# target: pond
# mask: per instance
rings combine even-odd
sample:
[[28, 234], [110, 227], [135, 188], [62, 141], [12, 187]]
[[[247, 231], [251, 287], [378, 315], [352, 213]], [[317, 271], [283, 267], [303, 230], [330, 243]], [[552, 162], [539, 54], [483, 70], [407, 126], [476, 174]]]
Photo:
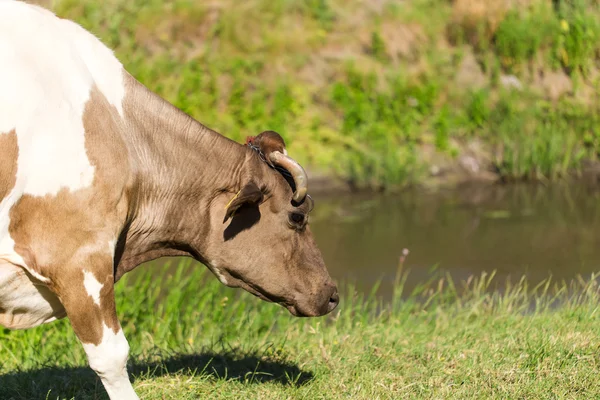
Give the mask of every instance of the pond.
[[553, 280], [571, 280], [580, 275], [587, 277], [600, 270], [600, 191], [596, 186], [582, 185], [495, 185], [468, 187], [446, 191], [411, 191], [389, 196], [370, 196], [351, 194], [328, 196], [315, 196], [317, 205], [311, 217], [311, 226], [332, 276], [337, 280], [353, 282], [360, 291], [369, 291], [377, 281], [381, 281], [380, 294], [389, 298], [403, 248], [409, 250], [403, 267], [410, 270], [406, 286], [407, 291], [430, 278], [433, 273], [447, 273], [456, 281], [465, 280], [471, 275], [479, 276], [483, 272], [496, 272], [497, 282], [515, 281], [525, 276], [533, 285], [551, 276]]

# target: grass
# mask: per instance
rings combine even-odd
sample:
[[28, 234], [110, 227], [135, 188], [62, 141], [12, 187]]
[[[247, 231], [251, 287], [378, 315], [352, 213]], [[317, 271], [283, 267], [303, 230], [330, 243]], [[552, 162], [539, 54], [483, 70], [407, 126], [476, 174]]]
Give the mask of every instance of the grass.
[[[147, 86], [209, 126], [238, 141], [268, 128], [281, 132], [295, 157], [314, 171], [341, 178], [360, 187], [393, 188], [426, 181], [433, 166], [457, 163], [474, 142], [482, 144], [481, 165], [504, 179], [559, 179], [578, 171], [585, 162], [598, 162], [599, 145], [600, 10], [597, 0], [552, 1], [548, 0], [491, 1], [487, 0], [418, 0], [407, 2], [384, 0], [372, 5], [356, 0], [248, 0], [240, 7], [236, 1], [200, 2], [185, 0], [109, 0], [53, 0], [51, 8], [61, 16], [79, 22], [113, 48], [128, 70]], [[504, 88], [504, 77], [518, 82], [519, 89]], [[473, 58], [476, 65], [464, 71], [463, 60]]]
[[[129, 367], [136, 391], [145, 399], [245, 398], [288, 399], [505, 398], [596, 398], [600, 395], [600, 378], [598, 374], [600, 335], [599, 293], [596, 276], [566, 284], [546, 282], [531, 288], [524, 279], [515, 284], [497, 282], [492, 275], [484, 275], [459, 283], [444, 277], [433, 279], [407, 294], [401, 291], [406, 274], [399, 274], [393, 301], [383, 304], [372, 295], [362, 296], [346, 284], [340, 307], [329, 317], [317, 319], [296, 319], [278, 306], [264, 303], [249, 295], [223, 287], [200, 267], [186, 263], [174, 269], [139, 271], [119, 282], [117, 293], [119, 315], [132, 349]], [[0, 331], [0, 399], [90, 399], [107, 398], [100, 383], [85, 365], [85, 357], [66, 320], [26, 331]]]

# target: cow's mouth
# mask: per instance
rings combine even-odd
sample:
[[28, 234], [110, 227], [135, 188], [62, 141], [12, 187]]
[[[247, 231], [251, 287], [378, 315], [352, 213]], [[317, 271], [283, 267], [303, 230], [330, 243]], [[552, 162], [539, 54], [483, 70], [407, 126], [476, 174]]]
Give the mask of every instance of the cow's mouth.
[[264, 291], [252, 283], [246, 282], [234, 274], [221, 270], [220, 273], [222, 282], [230, 287], [237, 288], [241, 288], [264, 301], [269, 302], [276, 303], [287, 309], [293, 316], [300, 317], [316, 317], [325, 315], [335, 309], [339, 301], [339, 297], [336, 290], [329, 298], [329, 303], [316, 307], [308, 306], [302, 307], [296, 299], [287, 299], [279, 296], [275, 296]]

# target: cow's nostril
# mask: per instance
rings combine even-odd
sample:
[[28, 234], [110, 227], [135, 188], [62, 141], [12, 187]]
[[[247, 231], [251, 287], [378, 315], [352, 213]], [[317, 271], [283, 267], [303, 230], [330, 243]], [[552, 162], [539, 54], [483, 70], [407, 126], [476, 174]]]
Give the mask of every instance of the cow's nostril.
[[328, 312], [330, 312], [334, 310], [337, 306], [339, 302], [339, 295], [336, 290], [331, 296], [329, 300], [328, 308]]

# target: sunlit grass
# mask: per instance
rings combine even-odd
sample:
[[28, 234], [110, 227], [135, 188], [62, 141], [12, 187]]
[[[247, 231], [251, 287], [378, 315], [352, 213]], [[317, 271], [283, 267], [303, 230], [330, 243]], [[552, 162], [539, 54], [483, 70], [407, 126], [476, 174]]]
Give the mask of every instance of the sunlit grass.
[[[350, 286], [344, 285], [341, 305], [331, 316], [317, 319], [296, 319], [279, 306], [265, 303], [245, 293], [226, 288], [199, 266], [186, 264], [166, 270], [148, 269], [126, 277], [118, 285], [117, 295], [119, 315], [132, 349], [130, 368], [136, 390], [144, 399], [243, 398], [369, 399], [416, 398], [592, 398], [600, 395], [600, 377], [597, 373], [600, 341], [599, 293], [596, 277], [565, 283], [544, 282], [531, 288], [524, 279], [516, 283], [498, 282], [491, 273], [456, 283], [447, 277], [433, 278], [410, 293], [401, 293], [406, 274], [401, 272], [396, 283], [396, 292], [390, 303], [382, 303], [373, 295], [360, 295]], [[0, 338], [0, 398], [30, 399], [39, 398], [106, 398], [100, 383], [86, 366], [84, 354], [66, 320], [26, 331], [2, 331]]]

